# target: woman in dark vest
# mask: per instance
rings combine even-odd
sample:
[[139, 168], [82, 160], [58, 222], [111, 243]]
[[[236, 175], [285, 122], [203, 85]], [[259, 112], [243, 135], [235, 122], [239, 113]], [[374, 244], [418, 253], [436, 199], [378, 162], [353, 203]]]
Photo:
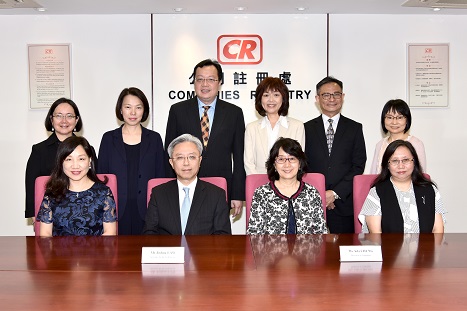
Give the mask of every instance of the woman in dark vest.
[[435, 184], [424, 176], [416, 151], [409, 141], [397, 140], [389, 144], [382, 158], [382, 171], [375, 180], [359, 215], [359, 219], [363, 226], [363, 232], [378, 233], [444, 233], [445, 212], [440, 194]]

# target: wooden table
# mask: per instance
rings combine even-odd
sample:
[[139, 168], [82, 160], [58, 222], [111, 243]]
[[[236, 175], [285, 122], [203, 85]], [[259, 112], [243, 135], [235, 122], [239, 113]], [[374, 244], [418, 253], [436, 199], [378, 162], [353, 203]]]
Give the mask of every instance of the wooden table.
[[[0, 310], [7, 310], [197, 310], [424, 310], [467, 310], [467, 234], [421, 235], [350, 235], [262, 236], [189, 236], [185, 238], [172, 236], [63, 237], [47, 238], [25, 237], [0, 237]], [[142, 246], [186, 246], [186, 264], [162, 265], [144, 265], [140, 263]], [[361, 244], [382, 244], [383, 263], [339, 263], [339, 245], [356, 245]]]

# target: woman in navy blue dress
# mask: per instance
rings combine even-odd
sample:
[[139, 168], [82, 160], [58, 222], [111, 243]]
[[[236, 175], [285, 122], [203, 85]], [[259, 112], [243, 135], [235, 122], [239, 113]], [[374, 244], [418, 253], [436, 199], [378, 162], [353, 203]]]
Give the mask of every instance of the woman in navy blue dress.
[[141, 235], [147, 208], [147, 184], [150, 179], [164, 177], [165, 173], [165, 159], [161, 136], [156, 132], [147, 129], [140, 124], [149, 117], [149, 103], [143, 92], [136, 87], [126, 88], [121, 92], [117, 101], [115, 112], [118, 119], [124, 122], [122, 126], [103, 135], [99, 151], [99, 163], [98, 172], [117, 175], [119, 210], [118, 231], [120, 235]]
[[40, 222], [40, 236], [91, 235], [115, 235], [117, 218], [115, 202], [110, 188], [105, 185], [108, 180], [100, 181], [96, 175], [94, 167], [94, 159], [92, 155], [92, 148], [84, 137], [73, 136], [64, 140], [58, 147], [55, 165], [50, 178], [46, 185], [46, 192], [36, 219]]

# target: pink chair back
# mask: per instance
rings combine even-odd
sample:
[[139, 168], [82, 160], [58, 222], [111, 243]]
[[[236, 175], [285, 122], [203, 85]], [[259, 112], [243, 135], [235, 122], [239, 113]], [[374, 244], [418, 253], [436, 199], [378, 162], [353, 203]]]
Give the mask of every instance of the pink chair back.
[[[39, 210], [44, 197], [46, 184], [50, 176], [38, 176], [35, 181], [35, 218]], [[117, 216], [118, 214], [118, 198], [117, 183], [117, 179], [116, 175], [112, 174], [97, 174], [98, 178], [103, 180], [105, 175], [108, 179], [107, 185], [111, 190], [115, 200]], [[36, 219], [34, 226], [34, 231], [36, 236], [40, 236], [40, 222]]]
[[362, 225], [358, 219], [358, 216], [361, 210], [365, 200], [368, 194], [372, 184], [378, 175], [376, 174], [367, 174], [365, 175], [358, 175], [354, 176], [353, 183], [353, 199], [354, 221], [354, 227], [355, 233], [361, 233], [362, 229]]
[[[224, 190], [226, 195], [226, 201], [228, 200], [227, 187], [227, 183], [225, 178], [221, 177], [202, 177], [199, 179], [212, 184], [213, 184]], [[155, 179], [151, 179], [148, 181], [147, 192], [147, 204], [148, 204], [151, 196], [152, 190], [153, 188], [157, 186], [168, 182], [175, 179], [176, 178], [153, 178]]]
[[[250, 215], [251, 206], [254, 192], [258, 187], [265, 184], [269, 182], [267, 174], [253, 174], [246, 177], [246, 186], [245, 190], [246, 202], [245, 201], [246, 209], [246, 225], [248, 226]], [[321, 197], [322, 202], [323, 206], [324, 217], [326, 218], [326, 211], [325, 178], [323, 174], [317, 173], [308, 173], [303, 176], [303, 181], [315, 187], [318, 191]]]
[[[371, 188], [372, 184], [378, 175], [379, 174], [366, 174], [362, 175], [358, 175], [354, 176], [353, 183], [353, 199], [354, 219], [354, 223], [355, 233], [362, 233], [362, 225], [358, 219], [358, 216], [361, 210]], [[430, 175], [426, 173], [423, 174], [427, 179], [431, 179]]]

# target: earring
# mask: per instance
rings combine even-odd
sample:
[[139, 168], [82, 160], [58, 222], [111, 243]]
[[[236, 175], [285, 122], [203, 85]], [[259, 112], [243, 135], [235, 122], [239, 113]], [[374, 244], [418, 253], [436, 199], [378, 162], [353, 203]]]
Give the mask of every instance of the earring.
[[54, 132], [55, 130], [53, 126], [51, 131]]
[[73, 130], [73, 132], [76, 132], [77, 131], [75, 127]]

